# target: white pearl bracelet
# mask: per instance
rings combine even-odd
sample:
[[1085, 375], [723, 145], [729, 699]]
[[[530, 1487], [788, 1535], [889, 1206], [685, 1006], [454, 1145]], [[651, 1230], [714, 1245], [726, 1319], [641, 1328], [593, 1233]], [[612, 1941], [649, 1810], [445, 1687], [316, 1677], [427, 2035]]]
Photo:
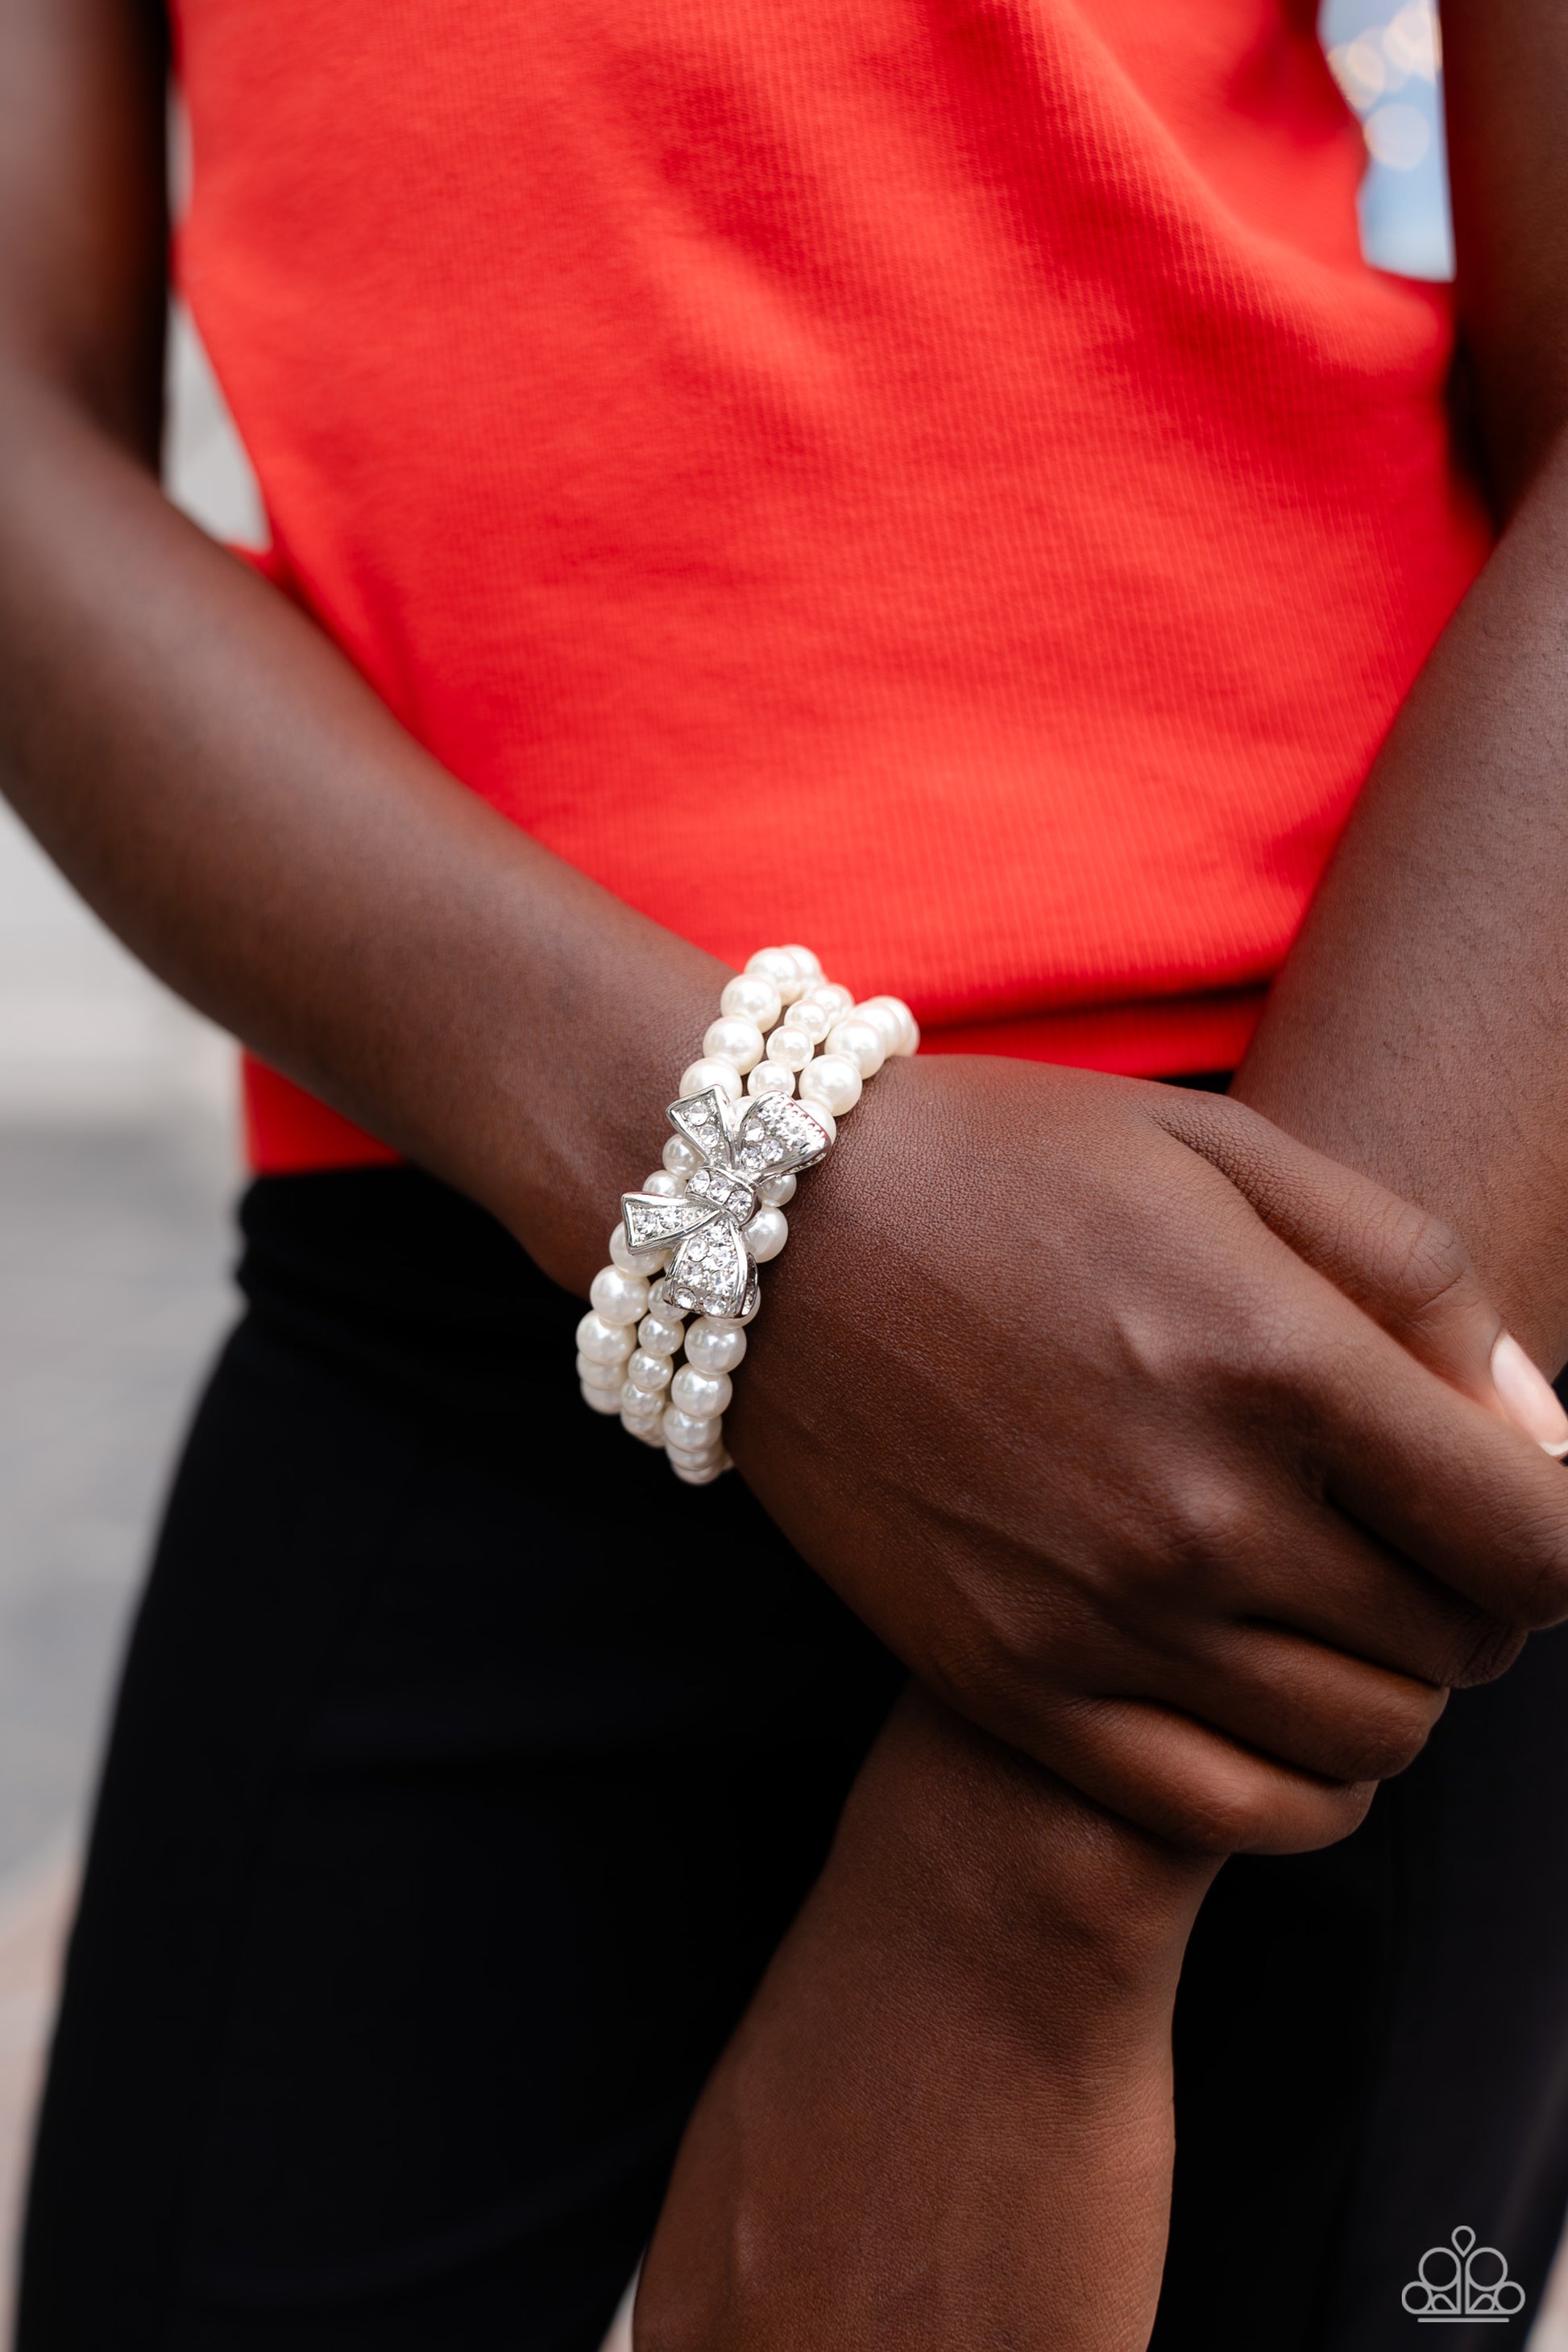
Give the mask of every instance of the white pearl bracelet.
[[920, 1033], [907, 1005], [887, 995], [856, 1004], [847, 990], [824, 980], [817, 958], [806, 948], [762, 950], [721, 992], [720, 1015], [704, 1035], [702, 1055], [682, 1073], [661, 1168], [622, 1201], [622, 1221], [610, 1238], [611, 1263], [594, 1278], [591, 1310], [577, 1326], [577, 1367], [584, 1401], [600, 1413], [617, 1412], [630, 1433], [666, 1451], [677, 1475], [689, 1485], [707, 1485], [731, 1465], [722, 1444], [722, 1416], [761, 1298], [757, 1266], [781, 1254], [789, 1234], [784, 1207], [794, 1197], [797, 1175], [820, 1162], [835, 1140], [837, 1125], [889, 1056], [914, 1054]]

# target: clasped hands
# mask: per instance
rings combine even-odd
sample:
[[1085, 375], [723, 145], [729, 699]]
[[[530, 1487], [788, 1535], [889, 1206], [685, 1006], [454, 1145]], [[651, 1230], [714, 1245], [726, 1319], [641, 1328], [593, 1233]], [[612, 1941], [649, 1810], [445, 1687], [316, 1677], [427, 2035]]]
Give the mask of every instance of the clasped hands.
[[[1007, 1061], [931, 1058], [903, 1068], [803, 1199], [787, 1282], [774, 1286], [734, 1430], [736, 1458], [779, 1526], [933, 1694], [1112, 1811], [1176, 1842], [1213, 1852], [1303, 1850], [1344, 1834], [1366, 1809], [1373, 1786], [1414, 1759], [1452, 1688], [1500, 1673], [1528, 1633], [1568, 1614], [1568, 1480], [1537, 1439], [1568, 1433], [1547, 1383], [1510, 1349], [1508, 1405], [1491, 1370], [1502, 1326], [1453, 1233], [1379, 1186], [1296, 1142], [1239, 1103], [1194, 1092]], [[1522, 1404], [1538, 1417], [1531, 1435], [1508, 1417]]]
[[1158, 2294], [1172, 2154], [1169, 2017], [1186, 1934], [1219, 1857], [1241, 1851], [1294, 1853], [1342, 1837], [1421, 1748], [1452, 1687], [1500, 1674], [1531, 1630], [1568, 1615], [1568, 1481], [1543, 1444], [1568, 1441], [1552, 1391], [1510, 1342], [1456, 1235], [1386, 1191], [1298, 1144], [1236, 1101], [999, 1059], [906, 1064], [803, 1199], [787, 1281], [773, 1286], [731, 1433], [737, 1462], [773, 1517], [916, 1677], [855, 1787], [831, 1860], [706, 2091], [687, 2137], [637, 2303], [637, 2352], [1142, 2351]]

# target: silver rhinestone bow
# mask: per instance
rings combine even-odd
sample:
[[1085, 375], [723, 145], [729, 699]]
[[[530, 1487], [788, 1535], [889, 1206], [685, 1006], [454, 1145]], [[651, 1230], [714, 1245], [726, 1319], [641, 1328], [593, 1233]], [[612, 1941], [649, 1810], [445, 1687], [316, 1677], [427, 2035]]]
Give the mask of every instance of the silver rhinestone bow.
[[743, 1231], [759, 1207], [755, 1186], [764, 1179], [812, 1167], [825, 1157], [833, 1137], [805, 1104], [775, 1094], [732, 1103], [718, 1089], [710, 1089], [668, 1107], [669, 1123], [694, 1147], [702, 1162], [678, 1198], [637, 1192], [621, 1196], [624, 1225], [629, 1249], [647, 1253], [679, 1244], [664, 1285], [665, 1297], [678, 1309], [726, 1317], [747, 1317], [756, 1306], [759, 1277]]

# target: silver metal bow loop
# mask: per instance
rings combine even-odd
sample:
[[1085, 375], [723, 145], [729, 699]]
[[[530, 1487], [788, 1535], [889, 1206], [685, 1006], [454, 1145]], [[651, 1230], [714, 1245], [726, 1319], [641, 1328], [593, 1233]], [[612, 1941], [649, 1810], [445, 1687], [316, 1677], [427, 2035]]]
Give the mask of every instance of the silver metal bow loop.
[[684, 1195], [671, 1199], [641, 1192], [622, 1196], [623, 1219], [628, 1247], [638, 1252], [679, 1244], [663, 1288], [669, 1302], [680, 1309], [726, 1317], [749, 1316], [759, 1297], [756, 1266], [745, 1244], [744, 1228], [759, 1207], [754, 1185], [764, 1179], [811, 1167], [825, 1157], [833, 1138], [806, 1106], [791, 1097], [769, 1096], [733, 1104], [714, 1088], [668, 1106], [669, 1123], [695, 1148], [703, 1164], [689, 1177]]

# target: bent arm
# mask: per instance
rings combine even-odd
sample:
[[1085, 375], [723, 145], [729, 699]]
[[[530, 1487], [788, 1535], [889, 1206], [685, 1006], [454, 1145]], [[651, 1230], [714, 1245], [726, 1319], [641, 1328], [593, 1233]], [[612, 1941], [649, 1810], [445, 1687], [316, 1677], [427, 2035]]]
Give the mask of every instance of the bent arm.
[[[1461, 306], [1506, 530], [1490, 563], [1407, 701], [1279, 985], [1235, 1090], [1281, 1125], [1457, 1225], [1516, 1333], [1552, 1370], [1568, 1355], [1568, 457], [1562, 428], [1568, 413], [1568, 21], [1545, 0], [1445, 0]], [[967, 2244], [952, 2263], [969, 2342], [1031, 2341], [1049, 2310], [1053, 2340], [1108, 2348], [1146, 2342], [1157, 2285], [1169, 2158], [1163, 2131], [1129, 2132], [1148, 2167], [1097, 2178], [1093, 2150], [1074, 2143], [1066, 2179], [1053, 2179], [1047, 2150], [1064, 2109], [1062, 2074], [1016, 2062], [1050, 2011], [1036, 1960], [1050, 1940], [1037, 1922], [1020, 1951], [990, 1931], [986, 1866], [994, 1852], [1050, 1914], [1075, 1885], [1074, 1840], [1057, 1836], [1040, 1861], [1041, 1824], [1059, 1820], [1062, 1797], [1018, 1771], [995, 1771], [952, 1718], [926, 1717], [931, 1778], [984, 1820], [970, 1888], [968, 1843], [923, 1878], [921, 1934], [889, 1949], [879, 2010], [822, 2022], [805, 1953], [819, 1973], [868, 1940], [864, 1912], [898, 1907], [848, 1850], [834, 1864], [700, 2109], [649, 2264], [643, 2344], [652, 2352], [816, 2344], [830, 2252], [853, 2299], [865, 2248], [890, 2236], [910, 2275], [921, 2276], [933, 2206], [963, 2212]], [[1117, 2021], [1144, 2095], [1164, 2090], [1171, 1987], [1207, 1869], [1188, 1856], [1156, 1885], [1133, 1833], [1109, 1821], [1091, 1901], [1110, 1948], [1129, 1960], [1136, 2022]], [[879, 2205], [885, 2147], [847, 2161], [826, 2121], [849, 2066], [864, 2105], [868, 2052], [882, 2067], [881, 2099], [916, 2084], [948, 2129], [897, 2140], [900, 2178]], [[1072, 2056], [1095, 2044], [1113, 1966], [1051, 2019]], [[1067, 2274], [1037, 2263], [1028, 2199], [1043, 2188], [1066, 2217]], [[791, 2201], [805, 2150], [852, 2219], [835, 2240], [820, 2206], [804, 2218]], [[1021, 2107], [1037, 2153], [1000, 2217], [986, 2207], [985, 2186], [1017, 2145]], [[1094, 2194], [1121, 2234], [1097, 2260], [1095, 2296], [1074, 2300], [1071, 2260], [1094, 2245]], [[925, 2341], [885, 2295], [855, 2340]], [[1116, 1892], [1138, 1886], [1147, 1943], [1136, 1953], [1118, 1937]], [[873, 1762], [856, 1801], [897, 1822], [899, 1790]], [[762, 2293], [733, 2249], [770, 2247], [770, 2227], [786, 2241]], [[1095, 2110], [1102, 2133], [1134, 2112], [1107, 2078]], [[900, 2008], [910, 1950], [937, 1956]], [[943, 2107], [945, 2059], [963, 2068], [963, 2095]], [[1004, 2089], [993, 2090], [988, 2061], [998, 2046], [1010, 2055]], [[937, 2314], [929, 2340], [952, 2341], [951, 2314]], [[801, 2268], [813, 2272], [803, 2311], [794, 2305]], [[726, 2246], [713, 2213], [742, 2218]], [[766, 2147], [769, 2121], [794, 2166]]]
[[721, 968], [568, 867], [468, 791], [412, 740], [318, 628], [165, 502], [155, 476], [164, 316], [162, 25], [142, 0], [2, 0], [0, 24], [0, 787], [84, 896], [157, 973], [268, 1058], [500, 1214], [551, 1274], [583, 1290], [599, 1264], [615, 1195], [647, 1162], [674, 1041], [700, 1037]]
[[1568, 160], [1561, 132], [1568, 108], [1568, 21], [1551, 0], [1445, 0], [1443, 15], [1461, 331], [1503, 531], [1491, 561], [1438, 646], [1386, 742], [1270, 1002], [1236, 1091], [1282, 1126], [1447, 1218], [1462, 1234], [1504, 1313], [1527, 1348], [1554, 1371], [1568, 1359]]

